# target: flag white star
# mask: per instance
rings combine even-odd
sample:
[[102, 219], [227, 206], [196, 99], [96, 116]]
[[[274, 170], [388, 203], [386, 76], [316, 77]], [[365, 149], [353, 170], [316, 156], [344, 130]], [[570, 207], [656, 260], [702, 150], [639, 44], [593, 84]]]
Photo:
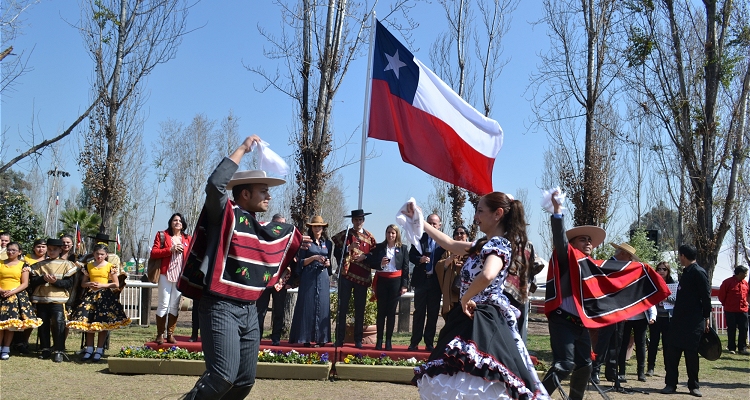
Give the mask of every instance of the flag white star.
[[399, 77], [399, 69], [407, 65], [399, 59], [398, 54], [398, 48], [393, 56], [391, 56], [385, 53], [385, 55], [388, 60], [388, 64], [384, 70], [384, 71], [393, 70], [398, 80]]

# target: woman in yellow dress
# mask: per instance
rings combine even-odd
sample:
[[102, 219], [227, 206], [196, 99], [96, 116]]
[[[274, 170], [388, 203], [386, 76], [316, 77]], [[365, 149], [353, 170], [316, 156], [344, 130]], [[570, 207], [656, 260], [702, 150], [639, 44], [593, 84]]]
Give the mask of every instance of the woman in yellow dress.
[[[34, 241], [32, 245], [32, 252], [24, 256], [23, 261], [29, 267], [47, 258], [46, 254], [47, 250], [46, 239], [42, 238]], [[29, 354], [29, 339], [34, 328], [26, 328], [22, 334], [20, 333], [14, 335], [13, 344], [15, 349], [20, 353], [25, 354]], [[29, 297], [31, 296], [31, 289], [27, 288], [26, 292]]]
[[[83, 296], [81, 303], [73, 313], [67, 325], [70, 329], [86, 332], [86, 347], [80, 360], [97, 362], [102, 358], [104, 345], [108, 331], [121, 328], [129, 325], [131, 321], [125, 313], [116, 293], [112, 290], [119, 287], [117, 267], [107, 261], [108, 249], [105, 244], [97, 244], [93, 250], [93, 260], [89, 262], [83, 270], [84, 276], [81, 286], [87, 289]], [[93, 352], [94, 333], [99, 332], [96, 351]]]
[[0, 349], [0, 360], [8, 360], [10, 351], [10, 345], [15, 331], [21, 331], [28, 328], [36, 328], [42, 323], [35, 315], [27, 293], [25, 290], [28, 286], [29, 278], [29, 268], [19, 259], [21, 255], [20, 246], [17, 242], [10, 242], [6, 248], [8, 258], [0, 263], [0, 341], [2, 345]]

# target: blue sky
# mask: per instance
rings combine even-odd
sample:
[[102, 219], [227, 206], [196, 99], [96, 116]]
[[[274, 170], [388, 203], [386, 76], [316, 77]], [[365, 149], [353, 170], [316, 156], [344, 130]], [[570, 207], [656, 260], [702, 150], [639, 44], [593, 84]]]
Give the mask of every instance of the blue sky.
[[[259, 24], [271, 30], [279, 29], [279, 10], [269, 1], [203, 1], [193, 8], [188, 18], [189, 27], [206, 26], [184, 37], [175, 59], [157, 67], [146, 83], [148, 99], [143, 110], [145, 121], [144, 137], [148, 148], [162, 121], [172, 119], [188, 123], [198, 112], [218, 121], [232, 109], [239, 118], [241, 135], [258, 134], [282, 156], [290, 156], [289, 135], [296, 110], [291, 100], [273, 89], [260, 94], [253, 89], [263, 83], [259, 77], [246, 70], [243, 65], [261, 65], [273, 70], [276, 63], [263, 57], [262, 48], [267, 44], [255, 28]], [[92, 62], [74, 25], [80, 17], [77, 1], [44, 1], [26, 12], [22, 35], [13, 44], [17, 50], [34, 48], [29, 63], [33, 70], [20, 78], [12, 91], [2, 94], [3, 160], [8, 159], [28, 147], [19, 136], [28, 137], [32, 115], [37, 118], [35, 142], [56, 135], [71, 123], [88, 104]], [[522, 1], [514, 14], [511, 28], [504, 41], [505, 56], [511, 58], [497, 83], [494, 111], [491, 116], [502, 125], [505, 135], [504, 145], [496, 161], [493, 176], [494, 189], [514, 193], [523, 188], [529, 192], [527, 207], [531, 215], [529, 234], [532, 241], [539, 242], [539, 218], [546, 217], [538, 207], [546, 135], [542, 132], [528, 132], [526, 127], [532, 115], [527, 86], [538, 61], [537, 54], [545, 49], [548, 43], [543, 24], [533, 28], [530, 23], [542, 17], [539, 3]], [[427, 174], [401, 161], [396, 143], [368, 140], [368, 147], [381, 155], [366, 163], [363, 208], [372, 214], [365, 225], [381, 241], [385, 227], [394, 221], [395, 212], [410, 196], [425, 205], [432, 186]], [[347, 135], [356, 130], [355, 139], [346, 149], [348, 155], [358, 155], [359, 151], [366, 70], [366, 55], [353, 64], [336, 99], [333, 118], [337, 135]], [[420, 3], [410, 14], [420, 25], [413, 37], [415, 56], [429, 65], [429, 49], [434, 38], [448, 26], [438, 3]], [[344, 200], [349, 210], [357, 208], [359, 164], [344, 167], [341, 172], [347, 196]], [[77, 141], [69, 138], [66, 142], [67, 165], [61, 166], [74, 174], [69, 183], [80, 181], [75, 157], [78, 147]], [[40, 161], [45, 171], [50, 158], [46, 152]], [[29, 164], [18, 165], [18, 170], [28, 170]]]

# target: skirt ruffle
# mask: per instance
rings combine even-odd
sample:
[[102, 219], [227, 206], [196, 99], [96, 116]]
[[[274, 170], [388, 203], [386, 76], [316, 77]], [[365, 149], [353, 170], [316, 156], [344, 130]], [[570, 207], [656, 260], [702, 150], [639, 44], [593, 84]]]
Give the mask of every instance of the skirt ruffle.
[[107, 331], [126, 327], [131, 323], [131, 319], [125, 314], [123, 307], [118, 299], [118, 295], [109, 289], [95, 291], [89, 290], [84, 294], [81, 302], [77, 308], [71, 315], [70, 320], [67, 325], [70, 329], [87, 332], [96, 332]]
[[491, 399], [510, 399], [507, 392], [504, 382], [494, 382], [463, 372], [459, 372], [452, 375], [439, 374], [433, 377], [424, 374], [418, 382], [419, 392], [421, 399], [458, 399], [467, 400], [474, 399], [478, 400]]
[[[479, 304], [472, 319], [465, 315], [460, 307], [453, 308], [446, 316], [446, 323], [439, 336], [437, 344], [427, 363], [415, 368], [415, 377], [413, 382], [419, 386], [422, 395], [421, 382], [425, 382], [429, 387], [424, 388], [429, 392], [435, 391], [435, 385], [445, 386], [448, 382], [454, 390], [468, 390], [472, 387], [482, 390], [498, 390], [498, 388], [488, 389], [491, 385], [467, 385], [464, 378], [449, 379], [445, 378], [424, 380], [423, 377], [458, 376], [468, 374], [486, 382], [491, 382], [503, 387], [506, 398], [517, 399], [527, 399], [548, 398], [536, 375], [532, 376], [532, 373], [518, 350], [516, 340], [510, 328], [495, 306]], [[474, 390], [467, 391], [457, 398], [472, 398]], [[447, 398], [441, 396], [431, 398]]]
[[31, 328], [38, 328], [42, 323], [41, 319], [37, 318], [30, 300], [26, 291], [22, 291], [7, 298], [0, 298], [0, 330], [22, 331]]

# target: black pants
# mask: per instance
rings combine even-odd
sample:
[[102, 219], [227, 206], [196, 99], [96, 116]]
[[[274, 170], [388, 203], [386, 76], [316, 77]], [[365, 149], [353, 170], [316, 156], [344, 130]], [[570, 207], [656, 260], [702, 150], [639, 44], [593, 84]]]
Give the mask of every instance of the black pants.
[[594, 352], [596, 355], [595, 366], [598, 367], [604, 364], [607, 371], [606, 376], [613, 378], [617, 371], [617, 364], [618, 360], [617, 356], [623, 338], [624, 322], [618, 322], [599, 329], [597, 335], [597, 343]]
[[343, 344], [346, 332], [346, 318], [348, 311], [350, 298], [353, 292], [355, 313], [354, 318], [354, 337], [355, 343], [361, 343], [363, 336], [364, 319], [367, 291], [367, 287], [353, 282], [343, 277], [339, 279], [338, 292], [338, 298], [339, 302], [336, 329], [336, 343], [339, 345]]
[[649, 370], [654, 368], [660, 340], [661, 340], [663, 352], [663, 357], [665, 354], [668, 341], [670, 318], [671, 317], [666, 316], [662, 317], [657, 317], [655, 323], [649, 326], [649, 341], [648, 350], [647, 367]]
[[410, 342], [410, 346], [417, 346], [423, 338], [425, 345], [432, 346], [434, 342], [436, 331], [436, 327], [440, 310], [440, 302], [442, 294], [437, 277], [433, 274], [427, 275], [426, 282], [414, 289], [414, 310], [412, 324], [412, 334]]
[[395, 327], [396, 309], [400, 299], [401, 277], [389, 278], [378, 277], [376, 290], [377, 302], [377, 342], [379, 345], [382, 341], [384, 331], [386, 337], [386, 341], [390, 342]]
[[[737, 350], [742, 351], [747, 349], [748, 329], [748, 314], [743, 312], [725, 312], [725, 316], [727, 325], [728, 343], [728, 350], [733, 351]], [[736, 330], [740, 332], [736, 338]]]
[[567, 319], [564, 313], [560, 314], [556, 311], [551, 313], [548, 318], [548, 323], [553, 360], [553, 366], [562, 371], [570, 372], [574, 370], [585, 366], [591, 363], [591, 342], [588, 329]]
[[41, 350], [48, 350], [52, 349], [51, 342], [51, 334], [54, 341], [54, 351], [65, 351], [65, 329], [66, 325], [65, 321], [64, 304], [52, 303], [37, 303], [37, 317], [42, 320], [42, 324], [38, 329], [38, 333]]
[[270, 300], [273, 299], [272, 318], [272, 328], [271, 339], [274, 343], [280, 341], [284, 323], [284, 308], [287, 291], [287, 289], [284, 289], [277, 291], [272, 287], [265, 289], [258, 300], [256, 301], [258, 322], [258, 328], [262, 337], [264, 323]]
[[626, 356], [631, 334], [634, 338], [634, 342], [637, 362], [637, 372], [642, 373], [645, 366], [646, 356], [646, 332], [648, 325], [648, 321], [645, 319], [633, 320], [624, 321], [624, 331], [618, 358], [618, 370], [619, 375], [624, 375], [626, 367]]
[[678, 384], [678, 368], [681, 356], [684, 352], [686, 366], [688, 378], [688, 389], [699, 389], [699, 357], [697, 347], [691, 350], [679, 348], [668, 343], [665, 350], [665, 365], [666, 369], [665, 382], [666, 385], [676, 387]]

